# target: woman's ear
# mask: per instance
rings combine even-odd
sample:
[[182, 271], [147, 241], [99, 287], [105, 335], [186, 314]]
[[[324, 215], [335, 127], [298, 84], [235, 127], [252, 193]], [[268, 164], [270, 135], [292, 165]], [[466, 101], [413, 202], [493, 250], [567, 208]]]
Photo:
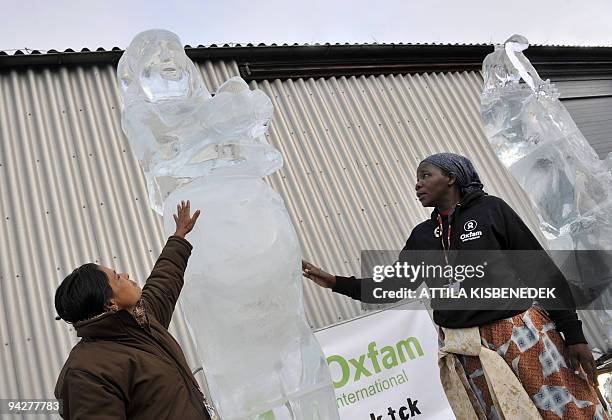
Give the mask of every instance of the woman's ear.
[[119, 308], [114, 299], [110, 299], [107, 304], [107, 310], [110, 312], [116, 312], [120, 309]]
[[448, 186], [451, 187], [456, 184], [457, 179], [455, 174], [453, 173], [449, 173], [448, 178], [449, 176]]

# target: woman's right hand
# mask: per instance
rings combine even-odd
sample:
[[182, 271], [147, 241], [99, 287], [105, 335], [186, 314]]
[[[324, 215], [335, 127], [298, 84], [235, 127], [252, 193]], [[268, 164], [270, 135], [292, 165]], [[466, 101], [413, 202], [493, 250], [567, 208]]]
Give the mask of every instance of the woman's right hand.
[[176, 230], [173, 236], [178, 236], [184, 238], [190, 232], [191, 232], [200, 214], [200, 210], [196, 210], [196, 212], [191, 217], [190, 206], [190, 200], [185, 201], [181, 201], [181, 203], [177, 205], [177, 214], [173, 215], [176, 225]]
[[308, 278], [320, 286], [326, 288], [333, 288], [336, 283], [336, 276], [326, 272], [319, 268], [315, 266], [311, 263], [305, 260], [302, 260], [302, 272], [303, 276]]

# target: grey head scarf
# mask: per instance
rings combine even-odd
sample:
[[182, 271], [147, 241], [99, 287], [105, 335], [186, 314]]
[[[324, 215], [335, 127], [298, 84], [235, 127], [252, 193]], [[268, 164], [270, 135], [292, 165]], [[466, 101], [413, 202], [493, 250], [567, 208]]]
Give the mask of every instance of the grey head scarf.
[[483, 190], [483, 185], [471, 161], [465, 157], [454, 153], [445, 152], [443, 153], [434, 154], [424, 159], [421, 163], [425, 162], [436, 166], [448, 173], [452, 173], [456, 176], [457, 182], [461, 190], [462, 195], [468, 194], [474, 191], [479, 191]]

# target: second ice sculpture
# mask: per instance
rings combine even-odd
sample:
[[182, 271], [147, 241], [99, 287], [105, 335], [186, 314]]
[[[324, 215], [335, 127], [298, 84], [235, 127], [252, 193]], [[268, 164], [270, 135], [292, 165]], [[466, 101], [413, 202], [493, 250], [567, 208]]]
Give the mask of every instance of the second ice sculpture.
[[580, 252], [586, 250], [612, 250], [612, 158], [600, 159], [584, 137], [559, 99], [559, 93], [552, 83], [542, 80], [522, 51], [529, 46], [526, 38], [515, 34], [485, 58], [483, 65], [484, 87], [481, 98], [481, 114], [486, 134], [494, 151], [528, 195], [539, 220], [541, 230], [547, 239], [551, 250], [576, 250], [573, 262], [557, 261], [578, 294], [591, 292], [591, 296], [582, 296], [581, 302], [590, 301], [593, 309], [601, 309], [596, 315], [607, 334], [605, 338], [608, 350], [612, 349], [612, 285], [612, 262], [605, 257], [606, 253]]
[[178, 201], [190, 199], [194, 208], [200, 208], [203, 213], [189, 238], [194, 247], [187, 272], [181, 299], [191, 334], [195, 340], [213, 402], [223, 420], [332, 420], [339, 419], [328, 367], [320, 347], [306, 321], [303, 304], [299, 243], [282, 198], [261, 179], [282, 167], [281, 153], [268, 144], [264, 136], [273, 111], [271, 100], [261, 90], [251, 90], [242, 78], [233, 77], [221, 85], [213, 97], [209, 94], [197, 69], [186, 55], [178, 36], [165, 30], [150, 30], [137, 35], [121, 58], [118, 68], [124, 106], [122, 116], [123, 128], [147, 178], [151, 204], [159, 213], [163, 207], [165, 231], [171, 234], [174, 224], [172, 214]]

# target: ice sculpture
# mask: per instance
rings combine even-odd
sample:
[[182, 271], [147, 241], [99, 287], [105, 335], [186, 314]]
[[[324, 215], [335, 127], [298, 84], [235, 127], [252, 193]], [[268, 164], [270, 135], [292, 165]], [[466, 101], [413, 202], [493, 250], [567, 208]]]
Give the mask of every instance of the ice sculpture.
[[[481, 114], [487, 136], [494, 151], [528, 195], [539, 219], [540, 227], [552, 250], [612, 250], [612, 158], [600, 159], [584, 137], [559, 99], [559, 94], [554, 85], [541, 79], [522, 51], [529, 46], [524, 36], [514, 35], [485, 58], [483, 65], [484, 87], [481, 98]], [[589, 252], [571, 253], [575, 261], [556, 261], [574, 288], [574, 293], [596, 292], [596, 300], [589, 307], [602, 309], [586, 316], [597, 316], [607, 332], [607, 350], [612, 348], [612, 290], [612, 261], [606, 260], [605, 253]], [[593, 296], [583, 295], [578, 300], [582, 303], [593, 300]]]
[[612, 376], [608, 376], [603, 386], [604, 390], [604, 395], [603, 395], [609, 409], [611, 409], [612, 407]]
[[174, 227], [172, 213], [180, 200], [191, 200], [193, 208], [202, 209], [202, 215], [189, 238], [194, 247], [187, 272], [181, 299], [191, 334], [195, 340], [213, 402], [223, 420], [251, 419], [256, 420], [328, 420], [339, 419], [329, 371], [323, 354], [306, 321], [303, 304], [299, 243], [282, 198], [261, 179], [282, 167], [282, 155], [265, 140], [265, 133], [274, 109], [270, 100], [261, 90], [251, 90], [242, 78], [233, 77], [221, 85], [213, 97], [209, 94], [197, 69], [186, 55], [178, 37], [165, 30], [150, 30], [137, 35], [123, 55], [118, 65], [123, 101], [122, 125], [131, 146], [145, 173], [152, 207], [163, 212], [165, 231], [171, 233]]

